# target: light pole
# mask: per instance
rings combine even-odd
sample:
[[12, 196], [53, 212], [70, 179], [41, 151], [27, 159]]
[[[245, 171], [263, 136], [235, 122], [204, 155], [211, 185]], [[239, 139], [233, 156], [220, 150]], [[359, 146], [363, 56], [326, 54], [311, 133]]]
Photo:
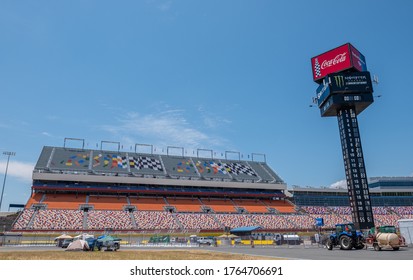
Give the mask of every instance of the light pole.
[[6, 169], [4, 177], [3, 185], [0, 199], [0, 211], [1, 213], [1, 209], [3, 197], [5, 186], [7, 174], [9, 162], [10, 156], [15, 156], [15, 152], [9, 152], [5, 151], [7, 152], [3, 152], [3, 155], [6, 155], [8, 157], [7, 160]]

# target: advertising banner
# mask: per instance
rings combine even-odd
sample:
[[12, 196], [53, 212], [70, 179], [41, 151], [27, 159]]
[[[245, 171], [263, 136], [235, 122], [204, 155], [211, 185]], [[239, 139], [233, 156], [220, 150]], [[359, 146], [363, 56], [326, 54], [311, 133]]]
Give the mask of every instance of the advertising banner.
[[[366, 71], [367, 72], [341, 73], [335, 74], [331, 74], [325, 77], [323, 81], [318, 87], [316, 91], [318, 106], [321, 107], [330, 95], [339, 94], [360, 94], [373, 93], [372, 81], [371, 80], [370, 73]], [[352, 100], [353, 103], [353, 97]]]
[[365, 59], [365, 56], [360, 53], [355, 47], [350, 44], [349, 43], [350, 49], [350, 55], [352, 59], [352, 64], [354, 68], [361, 72], [366, 71], [367, 71], [367, 67]]
[[325, 82], [320, 84], [316, 91], [317, 99], [319, 108], [321, 106], [330, 94], [330, 86], [328, 82], [328, 78], [327, 80], [326, 78], [327, 82], [326, 80]]
[[372, 93], [373, 91], [372, 83], [370, 73], [366, 71], [367, 72], [360, 72], [337, 74], [333, 74], [329, 75], [330, 89], [330, 94], [341, 93]]
[[324, 77], [331, 73], [335, 73], [351, 69], [355, 71], [366, 71], [367, 69], [365, 58], [360, 52], [349, 43], [343, 45], [319, 55], [312, 58], [311, 60], [313, 76], [313, 81], [320, 83]]

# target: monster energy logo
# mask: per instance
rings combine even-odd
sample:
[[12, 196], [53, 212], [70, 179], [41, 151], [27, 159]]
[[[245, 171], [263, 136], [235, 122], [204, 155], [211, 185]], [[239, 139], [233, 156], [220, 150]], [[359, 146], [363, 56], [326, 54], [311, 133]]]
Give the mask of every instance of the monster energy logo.
[[344, 76], [334, 76], [335, 82], [337, 87], [341, 88], [342, 87], [345, 85], [344, 80]]

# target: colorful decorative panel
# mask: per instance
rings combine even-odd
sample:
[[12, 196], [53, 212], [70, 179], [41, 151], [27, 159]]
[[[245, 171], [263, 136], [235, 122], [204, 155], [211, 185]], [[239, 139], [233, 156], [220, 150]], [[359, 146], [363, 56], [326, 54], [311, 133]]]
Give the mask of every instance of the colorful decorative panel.
[[[79, 167], [82, 168], [88, 168], [90, 157], [89, 159], [89, 154], [83, 153], [78, 153], [73, 155], [72, 155], [67, 158], [60, 161], [59, 164], [71, 168]], [[52, 166], [55, 165], [52, 161]]]

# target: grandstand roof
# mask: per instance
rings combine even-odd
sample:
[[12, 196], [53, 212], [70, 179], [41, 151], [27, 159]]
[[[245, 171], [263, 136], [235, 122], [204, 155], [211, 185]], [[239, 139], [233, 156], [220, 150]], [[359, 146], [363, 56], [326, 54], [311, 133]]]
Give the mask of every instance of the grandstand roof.
[[369, 181], [369, 187], [372, 189], [378, 189], [395, 191], [398, 190], [400, 191], [407, 190], [413, 191], [413, 177], [372, 177]]
[[235, 228], [231, 230], [230, 229], [230, 233], [234, 233], [249, 232], [254, 231], [262, 228], [259, 226], [246, 226], [244, 227]]
[[277, 189], [286, 189], [286, 185], [283, 181], [265, 162], [191, 157], [149, 154], [130, 152], [76, 149], [57, 147], [44, 147], [33, 172], [33, 180], [42, 181], [59, 181], [93, 183], [124, 184], [164, 185], [177, 186], [216, 187], [244, 188]]
[[[369, 192], [375, 194], [373, 193], [381, 194], [379, 193], [398, 192], [413, 192], [413, 177], [373, 177], [369, 179]], [[291, 189], [287, 190], [293, 194], [302, 193], [348, 193], [348, 188], [339, 188], [341, 189], [326, 187], [300, 187], [296, 186]]]

